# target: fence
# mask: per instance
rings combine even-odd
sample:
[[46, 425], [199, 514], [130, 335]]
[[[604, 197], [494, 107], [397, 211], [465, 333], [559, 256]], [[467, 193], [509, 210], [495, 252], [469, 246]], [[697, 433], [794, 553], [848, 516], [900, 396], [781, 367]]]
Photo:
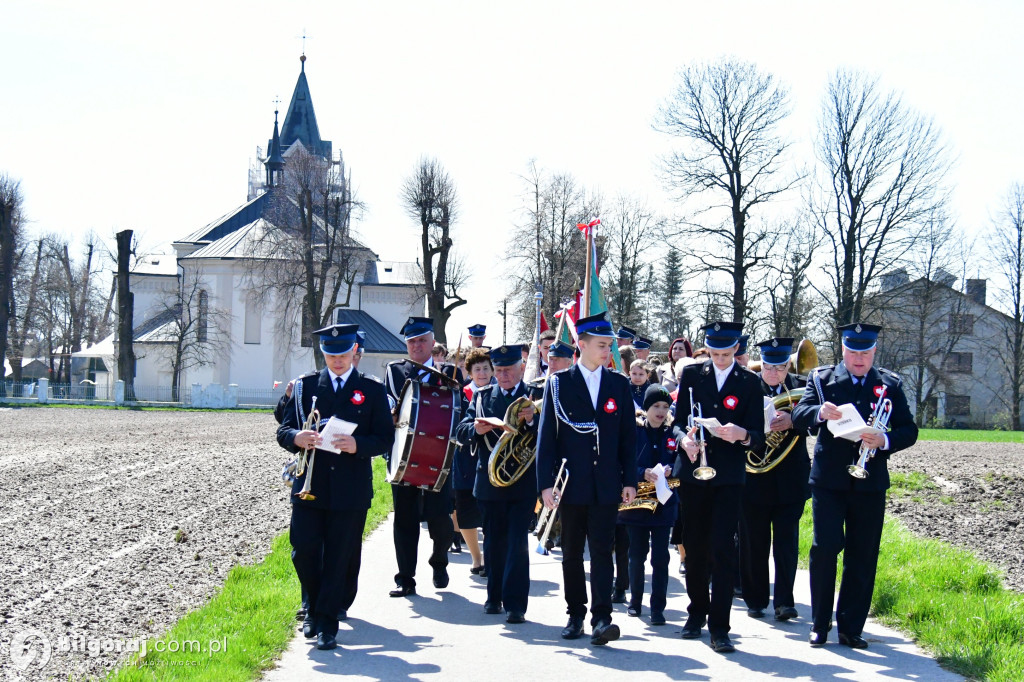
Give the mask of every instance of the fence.
[[89, 401], [93, 400], [108, 401], [112, 399], [109, 388], [106, 384], [98, 384], [85, 381], [77, 384], [59, 383], [47, 383], [47, 399], [54, 402], [67, 401]]
[[185, 386], [180, 387], [176, 392], [171, 386], [162, 386], [134, 384], [125, 388], [125, 402], [134, 402], [155, 403], [173, 405], [191, 405], [191, 387]]
[[284, 393], [284, 385], [276, 389], [244, 388], [240, 386], [237, 390], [237, 407], [244, 408], [275, 407], [279, 399]]

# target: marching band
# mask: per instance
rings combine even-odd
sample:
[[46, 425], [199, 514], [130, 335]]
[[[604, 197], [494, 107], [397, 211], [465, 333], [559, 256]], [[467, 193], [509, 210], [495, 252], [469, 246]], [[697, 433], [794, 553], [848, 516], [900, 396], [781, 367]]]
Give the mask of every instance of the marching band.
[[[385, 456], [394, 500], [395, 597], [415, 596], [418, 537], [424, 521], [434, 545], [429, 561], [436, 590], [448, 587], [448, 552], [456, 525], [473, 554], [471, 573], [488, 581], [483, 610], [514, 624], [525, 623], [530, 585], [530, 533], [536, 528], [542, 554], [559, 545], [568, 622], [560, 632], [563, 639], [581, 638], [588, 609], [591, 643], [601, 646], [620, 638], [612, 607], [629, 593], [627, 616], [642, 616], [648, 557], [651, 565], [650, 624], [664, 626], [671, 543], [678, 546], [689, 604], [681, 638], [699, 640], [706, 625], [713, 650], [732, 652], [730, 616], [735, 596], [741, 594], [750, 617], [763, 618], [770, 606], [778, 622], [809, 616], [810, 646], [823, 646], [832, 627], [838, 555], [843, 551], [843, 571], [834, 613], [840, 645], [867, 648], [862, 632], [871, 601], [889, 479], [887, 458], [917, 441], [917, 431], [898, 374], [873, 366], [879, 326], [858, 322], [838, 328], [843, 360], [820, 367], [812, 345], [777, 336], [755, 344], [761, 359], [750, 363], [742, 323], [718, 320], [704, 325], [704, 348], [695, 348], [687, 338], [672, 339], [664, 364], [650, 364], [651, 342], [625, 326], [616, 332], [604, 312], [575, 321], [575, 347], [550, 331], [535, 336], [532, 355], [528, 344], [484, 348], [485, 326], [470, 326], [471, 351], [436, 355], [432, 319], [411, 316], [402, 329], [409, 357], [389, 364], [382, 382], [355, 369], [361, 338], [357, 325], [334, 325], [317, 331], [327, 368], [295, 379], [277, 408], [279, 445], [298, 455], [284, 473], [292, 488], [291, 556], [303, 590], [303, 634], [323, 650], [337, 647], [338, 624], [356, 598], [362, 530], [372, 494], [371, 457]], [[793, 594], [798, 559], [799, 521], [810, 498], [814, 538], [810, 552], [811, 614], [799, 614]], [[611, 370], [613, 352], [631, 363]], [[769, 585], [769, 560], [774, 562], [774, 585]], [[483, 553], [477, 548], [478, 529], [483, 531]], [[806, 439], [816, 437], [811, 458]]]

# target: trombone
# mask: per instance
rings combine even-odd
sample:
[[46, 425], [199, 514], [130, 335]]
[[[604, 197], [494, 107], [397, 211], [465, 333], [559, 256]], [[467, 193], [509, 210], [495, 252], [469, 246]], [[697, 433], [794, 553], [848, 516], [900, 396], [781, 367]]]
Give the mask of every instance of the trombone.
[[[307, 501], [315, 500], [316, 496], [311, 491], [311, 484], [315, 462], [316, 446], [307, 446], [299, 456], [295, 474], [297, 476], [306, 475], [303, 487], [295, 496]], [[310, 430], [317, 431], [320, 419], [320, 414], [316, 407], [317, 396], [313, 395], [312, 399], [311, 410], [301, 430]]]
[[555, 479], [553, 487], [554, 506], [550, 509], [545, 505], [538, 520], [537, 529], [538, 543], [535, 551], [539, 554], [545, 554], [547, 541], [554, 524], [559, 505], [569, 477], [569, 473], [565, 468], [567, 459], [563, 458]]
[[[867, 421], [867, 425], [880, 429], [883, 433], [889, 431], [888, 423], [892, 412], [892, 400], [885, 397], [886, 388], [883, 383], [881, 394], [872, 414]], [[866, 468], [868, 461], [875, 456], [878, 448], [869, 448], [861, 441], [857, 462], [848, 466], [848, 473], [853, 477], [859, 479], [866, 479], [870, 475]]]
[[707, 444], [703, 425], [700, 424], [698, 420], [703, 419], [701, 405], [694, 401], [693, 392], [693, 388], [689, 386], [689, 394], [691, 406], [691, 412], [689, 418], [689, 425], [691, 429], [696, 425], [698, 428], [699, 437], [697, 443], [700, 453], [699, 465], [693, 472], [693, 477], [699, 480], [704, 481], [709, 480], [715, 477], [717, 473], [713, 467], [708, 466], [706, 450]]

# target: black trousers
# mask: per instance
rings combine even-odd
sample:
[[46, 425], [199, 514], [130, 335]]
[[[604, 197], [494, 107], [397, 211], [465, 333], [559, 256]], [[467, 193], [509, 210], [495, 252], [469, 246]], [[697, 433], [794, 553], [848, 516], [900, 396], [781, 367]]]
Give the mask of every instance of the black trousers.
[[630, 605], [639, 608], [642, 604], [644, 589], [647, 557], [650, 550], [652, 570], [652, 583], [650, 605], [652, 613], [663, 613], [667, 602], [668, 569], [669, 561], [669, 540], [673, 526], [626, 526], [629, 537], [629, 554]]
[[730, 616], [736, 573], [736, 551], [734, 537], [739, 519], [743, 485], [713, 486], [700, 486], [686, 485], [685, 490], [680, 496], [682, 513], [686, 516], [683, 541], [686, 552], [686, 587], [690, 602], [687, 610], [690, 617], [698, 621], [707, 618], [709, 631], [716, 636], [727, 634], [730, 629]]
[[435, 570], [446, 569], [448, 562], [447, 551], [452, 542], [454, 526], [450, 517], [451, 509], [450, 491], [446, 489], [435, 493], [408, 486], [393, 485], [394, 518], [393, 532], [398, 570], [394, 581], [400, 587], [415, 587], [415, 581], [421, 521], [425, 520], [433, 546], [429, 564]]
[[839, 632], [850, 635], [861, 635], [870, 608], [884, 517], [885, 491], [867, 492], [835, 491], [812, 486], [813, 543], [810, 552], [810, 567], [812, 630], [827, 633], [831, 628], [832, 605], [834, 597], [838, 554], [844, 550], [843, 573], [836, 610], [836, 624]]
[[562, 522], [561, 535], [563, 557], [562, 568], [567, 611], [570, 616], [585, 616], [587, 608], [586, 576], [583, 557], [585, 546], [589, 546], [590, 557], [591, 619], [592, 626], [603, 620], [610, 621], [612, 609], [613, 569], [612, 549], [619, 504], [601, 505], [573, 505], [562, 503], [558, 506]]
[[799, 522], [805, 506], [803, 502], [770, 505], [754, 504], [744, 500], [741, 521], [741, 561], [743, 597], [748, 608], [767, 609], [771, 598], [769, 583], [769, 552], [773, 555], [775, 569], [774, 608], [795, 606], [793, 591], [797, 567], [799, 544]]
[[529, 566], [530, 557], [528, 528], [533, 516], [535, 499], [531, 497], [525, 500], [509, 501], [478, 501], [483, 510], [484, 550], [484, 564], [487, 568], [487, 601], [497, 606], [504, 605], [506, 612], [526, 613], [530, 585]]
[[614, 581], [614, 590], [625, 590], [630, 587], [629, 560], [630, 534], [625, 525], [616, 523], [615, 536], [613, 545], [615, 574]]
[[361, 558], [362, 534], [366, 517], [366, 510], [329, 510], [293, 505], [292, 510], [289, 536], [292, 547], [292, 562], [308, 600], [309, 612], [317, 632], [335, 635], [338, 630], [338, 611], [350, 607], [356, 595]]

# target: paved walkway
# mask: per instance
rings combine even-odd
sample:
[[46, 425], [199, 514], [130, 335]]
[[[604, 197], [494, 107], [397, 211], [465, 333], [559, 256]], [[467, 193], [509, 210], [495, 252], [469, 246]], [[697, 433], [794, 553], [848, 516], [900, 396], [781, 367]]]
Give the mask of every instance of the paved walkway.
[[477, 680], [499, 677], [514, 680], [557, 679], [605, 680], [643, 673], [643, 680], [742, 680], [779, 679], [820, 680], [828, 678], [855, 680], [958, 680], [962, 678], [945, 671], [904, 636], [869, 620], [864, 635], [871, 647], [858, 651], [837, 644], [835, 629], [827, 646], [816, 650], [807, 645], [809, 605], [808, 573], [798, 573], [795, 598], [802, 618], [786, 623], [748, 618], [742, 600], [736, 599], [731, 621], [736, 653], [723, 655], [711, 651], [706, 628], [702, 640], [681, 640], [680, 633], [688, 603], [673, 552], [665, 626], [651, 627], [647, 599], [640, 619], [625, 616], [625, 605], [615, 605], [614, 620], [622, 629], [621, 639], [601, 648], [590, 645], [588, 624], [585, 637], [570, 642], [558, 636], [567, 619], [561, 591], [561, 571], [558, 553], [547, 556], [532, 554], [530, 602], [525, 625], [507, 625], [503, 615], [484, 614], [485, 580], [471, 575], [469, 554], [451, 555], [449, 588], [435, 591], [426, 559], [429, 554], [427, 531], [421, 533], [417, 597], [390, 599], [395, 565], [390, 518], [364, 543], [359, 595], [339, 633], [336, 651], [319, 651], [298, 632], [276, 667], [265, 676], [267, 681], [322, 680], [335, 675], [357, 680], [442, 679]]

